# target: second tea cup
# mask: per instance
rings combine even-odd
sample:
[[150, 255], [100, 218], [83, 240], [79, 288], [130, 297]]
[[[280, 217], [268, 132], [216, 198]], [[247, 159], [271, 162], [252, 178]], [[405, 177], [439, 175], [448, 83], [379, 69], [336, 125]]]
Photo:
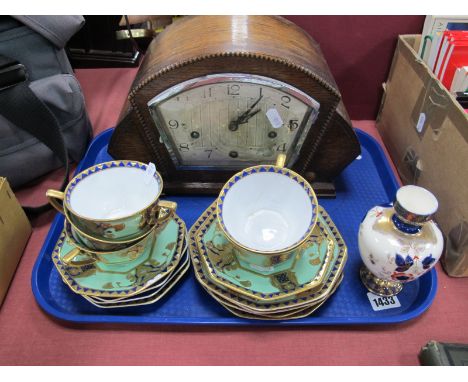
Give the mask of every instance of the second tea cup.
[[79, 242], [84, 244], [88, 250], [105, 251], [114, 251], [126, 248], [136, 242], [141, 240], [153, 231], [163, 229], [168, 222], [174, 215], [177, 205], [175, 202], [163, 201], [159, 201], [160, 208], [157, 223], [151, 226], [149, 231], [146, 230], [138, 236], [131, 239], [107, 239], [97, 238], [84, 232], [73, 223], [68, 214], [67, 210], [64, 211], [66, 222], [65, 226], [70, 237], [72, 237]]
[[81, 237], [76, 235], [70, 222], [65, 219], [64, 227], [66, 235], [66, 240], [75, 248], [63, 256], [62, 260], [65, 265], [70, 266], [82, 266], [99, 262], [109, 265], [120, 265], [134, 261], [142, 256], [145, 252], [148, 246], [154, 241], [155, 237], [156, 229], [154, 228], [144, 237], [136, 241], [127, 244], [116, 249], [104, 251], [92, 249], [80, 240]]

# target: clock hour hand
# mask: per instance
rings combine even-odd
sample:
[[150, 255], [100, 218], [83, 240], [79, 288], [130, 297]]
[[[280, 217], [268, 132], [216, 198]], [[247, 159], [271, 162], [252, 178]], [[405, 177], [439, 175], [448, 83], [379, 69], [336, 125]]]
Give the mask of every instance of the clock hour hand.
[[236, 120], [231, 121], [229, 124], [229, 130], [233, 131], [237, 131], [239, 127], [239, 125], [247, 123], [249, 120], [251, 118], [257, 114], [259, 111], [260, 113], [260, 109], [258, 109], [253, 112], [247, 115], [244, 114], [236, 119]]
[[263, 97], [263, 95], [259, 95], [261, 96], [242, 114], [236, 119], [230, 122], [229, 125], [229, 130], [234, 131], [238, 130], [239, 125], [247, 123], [249, 119], [256, 115], [261, 110], [259, 109], [253, 110]]

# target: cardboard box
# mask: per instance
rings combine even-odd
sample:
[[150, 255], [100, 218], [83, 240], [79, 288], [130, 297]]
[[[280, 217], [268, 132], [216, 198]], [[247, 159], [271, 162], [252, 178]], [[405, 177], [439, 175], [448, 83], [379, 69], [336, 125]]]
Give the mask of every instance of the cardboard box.
[[8, 183], [5, 178], [0, 177], [0, 306], [1, 306], [22, 254], [31, 232], [31, 226], [23, 210], [19, 204]]
[[404, 184], [415, 184], [426, 188], [435, 194], [439, 202], [439, 209], [435, 217], [446, 237], [446, 252], [441, 262], [449, 275], [468, 278], [468, 115], [427, 66], [417, 55], [421, 35], [404, 35], [399, 37], [388, 80], [384, 87], [384, 95], [377, 120], [377, 127], [398, 170]]

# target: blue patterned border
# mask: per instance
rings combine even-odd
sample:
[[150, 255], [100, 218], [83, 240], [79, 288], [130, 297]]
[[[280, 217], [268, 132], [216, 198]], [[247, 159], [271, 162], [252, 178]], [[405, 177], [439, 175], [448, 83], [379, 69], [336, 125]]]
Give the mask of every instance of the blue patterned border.
[[[311, 233], [317, 221], [318, 213], [317, 215], [318, 202], [314, 191], [310, 184], [300, 175], [286, 168], [283, 168], [271, 165], [261, 165], [248, 168], [236, 174], [228, 180], [228, 181], [223, 187], [217, 200], [217, 215], [223, 217], [223, 211], [224, 201], [228, 192], [238, 181], [247, 176], [256, 173], [278, 173], [286, 176], [297, 182], [307, 194], [311, 202], [312, 208], [312, 214], [310, 223], [308, 228], [304, 235], [295, 243], [288, 247], [280, 250], [270, 251], [261, 251], [263, 253], [267, 254], [287, 252], [295, 247], [305, 240]], [[257, 253], [260, 251], [247, 247], [241, 244], [230, 235], [228, 230], [224, 223], [224, 219], [222, 217], [219, 222], [227, 237], [237, 245], [252, 252]]]
[[[147, 164], [140, 162], [136, 161], [120, 160], [115, 161], [105, 162], [91, 167], [81, 172], [72, 179], [68, 185], [65, 194], [65, 200], [69, 209], [70, 207], [70, 200], [71, 194], [75, 187], [84, 179], [90, 175], [94, 174], [107, 169], [113, 168], [124, 167], [137, 168], [142, 170], [146, 170]], [[154, 177], [157, 181], [161, 192], [162, 188], [162, 180], [158, 172], [154, 172]]]

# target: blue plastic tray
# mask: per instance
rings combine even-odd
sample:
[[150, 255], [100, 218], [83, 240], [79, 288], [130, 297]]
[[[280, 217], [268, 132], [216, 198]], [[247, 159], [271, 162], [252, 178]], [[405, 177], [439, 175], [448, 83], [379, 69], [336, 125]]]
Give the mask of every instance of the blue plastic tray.
[[[37, 301], [44, 311], [61, 320], [83, 323], [125, 323], [206, 325], [271, 325], [276, 326], [299, 325], [364, 324], [384, 324], [402, 322], [416, 317], [424, 312], [433, 301], [437, 287], [437, 278], [435, 268], [415, 282], [407, 284], [398, 296], [402, 307], [373, 312], [367, 296], [367, 292], [359, 278], [359, 268], [361, 264], [357, 242], [358, 226], [366, 211], [375, 205], [392, 201], [398, 188], [398, 184], [383, 152], [378, 143], [369, 135], [357, 130], [362, 149], [362, 156], [354, 161], [336, 180], [337, 199], [318, 199], [320, 203], [330, 215], [341, 233], [348, 246], [348, 259], [344, 272], [344, 280], [334, 295], [318, 310], [311, 316], [297, 320], [271, 321], [248, 320], [235, 317], [209, 296], [196, 281], [192, 271], [163, 299], [152, 305], [111, 310], [97, 308], [78, 295], [74, 294], [63, 282], [54, 267], [50, 256], [63, 226], [63, 216], [57, 213], [35, 264], [32, 275], [32, 290]], [[178, 213], [189, 228], [204, 210], [213, 201], [215, 197], [197, 196], [175, 196], [168, 199], [178, 202]], [[107, 145], [113, 130], [109, 129], [95, 138], [77, 169], [78, 172], [97, 163], [112, 160], [107, 153]]]

